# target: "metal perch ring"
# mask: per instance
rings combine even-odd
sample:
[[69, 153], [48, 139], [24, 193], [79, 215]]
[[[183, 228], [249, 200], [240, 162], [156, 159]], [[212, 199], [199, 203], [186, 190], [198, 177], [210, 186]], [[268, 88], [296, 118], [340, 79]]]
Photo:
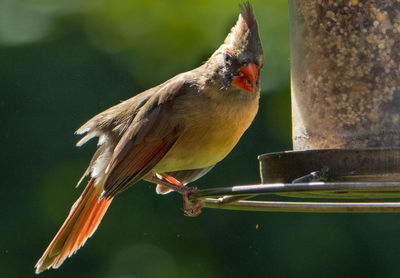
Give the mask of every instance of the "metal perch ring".
[[242, 200], [262, 195], [275, 195], [300, 198], [332, 198], [336, 199], [383, 198], [400, 198], [400, 182], [312, 182], [310, 183], [303, 183], [289, 184], [281, 183], [250, 185], [246, 185], [199, 190], [189, 196], [190, 200], [203, 200], [205, 208], [213, 208], [235, 210], [277, 212], [314, 212], [371, 213], [394, 212], [400, 212], [400, 202], [291, 202]]

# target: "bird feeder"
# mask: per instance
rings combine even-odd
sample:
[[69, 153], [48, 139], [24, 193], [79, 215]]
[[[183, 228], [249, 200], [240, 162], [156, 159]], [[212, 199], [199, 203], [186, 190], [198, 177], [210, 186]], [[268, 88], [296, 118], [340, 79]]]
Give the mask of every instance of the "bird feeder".
[[198, 198], [213, 197], [207, 201], [205, 206], [232, 209], [275, 211], [330, 212], [400, 212], [400, 203], [372, 202], [275, 202], [240, 200], [262, 194], [274, 194], [291, 197], [350, 199], [357, 198], [400, 198], [400, 2], [392, 0], [386, 1], [366, 1], [350, 0], [346, 1], [293, 0], [289, 2], [290, 14], [292, 123], [293, 127], [293, 151], [268, 154], [259, 156], [262, 184], [202, 190], [192, 195]]
[[311, 1], [291, 0], [290, 4], [291, 26], [291, 70], [293, 133], [293, 150], [336, 148], [344, 149], [365, 148], [394, 148], [400, 145], [400, 3], [396, 1]]

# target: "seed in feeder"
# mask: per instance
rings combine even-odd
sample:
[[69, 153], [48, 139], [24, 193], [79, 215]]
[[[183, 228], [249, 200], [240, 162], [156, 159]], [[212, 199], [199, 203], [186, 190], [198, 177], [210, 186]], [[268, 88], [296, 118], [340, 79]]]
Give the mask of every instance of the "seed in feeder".
[[358, 4], [358, 0], [351, 0], [350, 3], [351, 6], [356, 6]]

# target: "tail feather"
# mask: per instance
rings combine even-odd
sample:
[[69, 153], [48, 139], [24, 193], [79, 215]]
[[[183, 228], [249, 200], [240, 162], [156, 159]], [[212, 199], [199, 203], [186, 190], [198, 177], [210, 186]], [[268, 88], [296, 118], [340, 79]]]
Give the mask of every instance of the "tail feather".
[[70, 213], [62, 226], [36, 265], [36, 273], [39, 273], [51, 267], [58, 268], [66, 258], [74, 254], [86, 241], [95, 231], [102, 219], [112, 200], [112, 198], [106, 199], [101, 199], [102, 188], [101, 184], [95, 185], [95, 178], [92, 178], [81, 195], [72, 207]]

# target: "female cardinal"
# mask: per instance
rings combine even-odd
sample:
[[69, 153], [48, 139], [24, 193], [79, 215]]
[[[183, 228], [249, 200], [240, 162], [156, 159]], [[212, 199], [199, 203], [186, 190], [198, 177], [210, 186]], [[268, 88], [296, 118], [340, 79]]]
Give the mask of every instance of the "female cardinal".
[[[251, 5], [245, 2], [242, 8], [237, 22], [223, 43], [206, 63], [196, 69], [180, 74], [161, 84], [129, 99], [95, 116], [77, 130], [77, 134], [86, 134], [76, 145], [80, 146], [95, 136], [99, 137], [98, 148], [79, 183], [87, 174], [91, 177], [84, 191], [72, 207], [66, 220], [36, 265], [36, 274], [51, 267], [58, 268], [66, 258], [75, 253], [95, 231], [115, 195], [142, 179], [156, 183], [158, 193], [166, 193], [172, 189], [186, 195], [184, 185], [197, 179], [206, 173], [229, 153], [249, 126], [257, 113], [260, 89], [260, 74], [264, 59], [256, 22]], [[187, 214], [195, 215], [199, 213], [199, 204], [191, 206], [186, 201], [185, 208]]]

